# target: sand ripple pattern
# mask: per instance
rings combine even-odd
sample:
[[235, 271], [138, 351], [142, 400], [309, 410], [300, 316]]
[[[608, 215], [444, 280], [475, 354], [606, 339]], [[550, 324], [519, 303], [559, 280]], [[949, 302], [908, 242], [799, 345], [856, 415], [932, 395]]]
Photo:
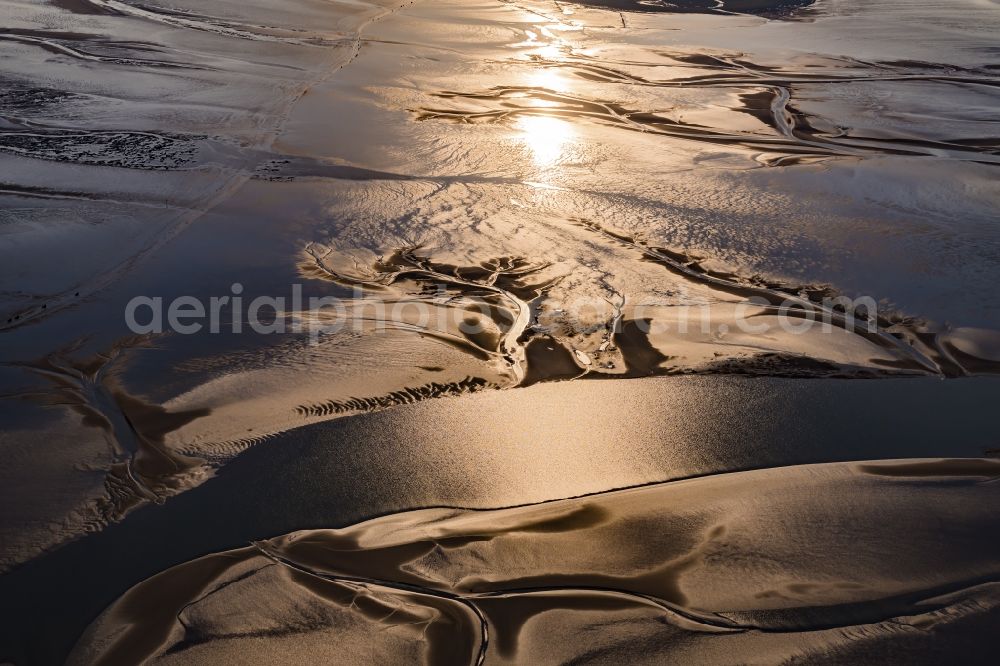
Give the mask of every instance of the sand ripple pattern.
[[[73, 213], [82, 222], [47, 234], [25, 232], [15, 250], [25, 263], [11, 268], [19, 283], [5, 287], [0, 328], [11, 328], [52, 314], [109, 285], [202, 214], [230, 196], [255, 173], [293, 105], [310, 86], [327, 77], [356, 56], [365, 25], [393, 9], [365, 2], [319, 6], [307, 0], [283, 13], [268, 7], [249, 7], [235, 13], [220, 5], [221, 16], [182, 2], [165, 5], [107, 0], [61, 0], [27, 9], [11, 2], [11, 20], [0, 31], [0, 44], [8, 64], [0, 74], [0, 161], [4, 175], [0, 187], [3, 209], [21, 207], [24, 198], [78, 201]], [[89, 262], [64, 267], [61, 280], [46, 283], [30, 267], [44, 264], [44, 255], [98, 243], [92, 230], [117, 226], [114, 235], [123, 241], [109, 251], [94, 249]], [[39, 167], [39, 161], [61, 165]]]
[[[713, 126], [607, 99], [583, 97], [536, 86], [501, 86], [482, 91], [441, 91], [435, 96], [450, 103], [449, 107], [426, 107], [415, 110], [419, 120], [444, 120], [466, 123], [506, 123], [522, 117], [553, 117], [576, 122], [595, 122], [625, 130], [710, 144], [738, 146], [759, 152], [761, 161], [770, 166], [789, 165], [817, 159], [887, 155], [922, 156], [1000, 164], [1000, 128], [975, 116], [953, 119], [957, 125], [972, 125], [971, 134], [924, 136], [898, 129], [852, 128], [850, 118], [826, 118], [797, 103], [799, 95], [807, 99], [828, 91], [849, 90], [881, 83], [907, 86], [908, 95], [920, 95], [922, 85], [953, 86], [960, 92], [971, 90], [995, 102], [1000, 84], [995, 68], [985, 66], [979, 69], [923, 62], [871, 62], [843, 58], [807, 59], [777, 67], [755, 63], [742, 54], [658, 52], [656, 60], [610, 62], [576, 54], [555, 60], [534, 55], [531, 67], [560, 70], [590, 82], [655, 90], [669, 100], [670, 89], [731, 93], [737, 105], [731, 111], [755, 117], [762, 125], [758, 131], [735, 131], [725, 126]], [[646, 69], [668, 68], [677, 74], [666, 79], [643, 75]]]
[[[986, 497], [999, 493], [1000, 463], [994, 460], [928, 461], [830, 464], [719, 475], [509, 509], [481, 511], [441, 508], [395, 514], [342, 529], [302, 531], [180, 565], [139, 584], [108, 609], [79, 642], [70, 664], [216, 663], [243, 653], [248, 641], [296, 660], [354, 660], [366, 655], [384, 663], [468, 664], [497, 663], [730, 663], [733, 654], [765, 655], [768, 663], [853, 661], [891, 647], [894, 658], [922, 661], [921, 651], [946, 637], [957, 660], [977, 659], [976, 635], [1000, 613], [1000, 542], [995, 538], [997, 518]], [[871, 543], [893, 543], [892, 559], [856, 547]], [[954, 519], [962, 525], [942, 539], [934, 524]]]

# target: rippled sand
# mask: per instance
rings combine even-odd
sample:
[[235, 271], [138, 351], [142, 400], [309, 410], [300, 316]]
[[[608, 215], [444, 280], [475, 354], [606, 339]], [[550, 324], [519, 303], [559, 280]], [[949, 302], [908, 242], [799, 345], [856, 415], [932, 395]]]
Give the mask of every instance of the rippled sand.
[[[784, 663], [800, 659], [858, 663], [886, 651], [895, 663], [921, 662], [936, 641], [955, 641], [948, 658], [961, 662], [983, 656], [971, 638], [996, 622], [1000, 608], [1000, 586], [995, 581], [1000, 544], [995, 535], [999, 461], [968, 460], [809, 466], [715, 476], [514, 509], [481, 512], [431, 509], [379, 518], [347, 529], [299, 532], [197, 560], [159, 574], [132, 589], [93, 625], [69, 663], [221, 663], [240, 660], [250, 649], [267, 660], [385, 663], [662, 663], [666, 661]], [[891, 542], [894, 556], [879, 551], [859, 552], [858, 543]], [[944, 540], [939, 519], [951, 523]]]
[[[906, 588], [906, 601], [874, 602], [901, 593], [872, 568], [857, 574], [866, 594], [822, 596], [844, 581], [810, 561], [770, 560], [774, 578], [805, 590], [766, 598], [811, 631], [805, 644], [760, 621], [763, 610], [718, 581], [749, 576], [738, 553], [705, 576], [732, 597], [691, 609], [751, 613], [724, 628], [719, 642], [680, 622], [681, 597], [646, 589], [649, 603], [568, 591], [587, 611], [565, 611], [563, 592], [535, 592], [489, 603], [550, 611], [497, 611], [505, 637], [488, 649], [475, 624], [491, 611], [455, 600], [469, 591], [421, 581], [403, 593], [380, 578], [367, 593], [301, 568], [262, 567], [268, 549], [212, 557], [249, 576], [240, 601], [205, 601], [252, 608], [259, 594], [288, 599], [287, 617], [235, 618], [231, 627], [203, 607], [184, 631], [229, 638], [195, 640], [157, 614], [127, 620], [163, 636], [138, 650], [211, 660], [250, 648], [230, 636], [250, 635], [277, 651], [306, 605], [320, 614], [305, 651], [338, 641], [348, 651], [384, 626], [378, 611], [353, 612], [348, 596], [409, 608], [379, 654], [408, 661], [440, 646], [432, 616], [450, 617], [468, 643], [451, 657], [549, 661], [620, 658], [625, 635], [649, 645], [647, 657], [717, 662], [735, 650], [780, 659], [872, 659], [884, 649], [887, 627], [930, 626], [933, 645], [960, 646], [969, 660], [995, 596], [987, 569], [945, 568], [895, 532], [924, 514], [986, 532], [992, 467], [931, 467], [918, 483], [845, 464], [815, 480], [809, 468], [736, 474], [755, 467], [853, 460], [994, 455], [997, 444], [987, 436], [994, 386], [1000, 355], [997, 94], [999, 7], [989, 0], [932, 3], [925, 0], [470, 2], [319, 1], [134, 3], [116, 0], [56, 0], [46, 3], [0, 2], [5, 18], [0, 34], [0, 398], [1, 586], [52, 600], [60, 593], [35, 583], [40, 572], [108, 558], [101, 540], [150, 516], [225, 479], [255, 448], [312, 438], [358, 449], [354, 478], [328, 478], [268, 457], [288, 486], [346, 484], [355, 510], [315, 515], [308, 526], [278, 500], [268, 530], [241, 529], [225, 544], [169, 530], [154, 537], [181, 543], [171, 555], [106, 577], [111, 596], [184, 560], [303, 527], [324, 528], [460, 497], [465, 506], [518, 505], [698, 474], [733, 474], [638, 492], [642, 506], [611, 510], [607, 534], [573, 533], [596, 554], [623, 540], [619, 528], [644, 516], [680, 539], [694, 536], [671, 496], [714, 525], [735, 525], [732, 510], [704, 499], [728, 486], [801, 489], [798, 524], [746, 523], [753, 549], [816, 542], [817, 524], [832, 518], [865, 523], [848, 541], [945, 576], [940, 583]], [[311, 343], [307, 333], [134, 335], [121, 314], [131, 297], [229, 296], [238, 281], [243, 297], [336, 296], [354, 323]], [[81, 602], [46, 648], [44, 631], [3, 639], [0, 658], [57, 662], [105, 602]], [[113, 606], [76, 650], [81, 659], [113, 657], [123, 609], [148, 595], [155, 577]], [[177, 604], [231, 574], [192, 563], [162, 575], [182, 577]], [[750, 390], [813, 401], [803, 426], [795, 410], [758, 407]], [[678, 439], [696, 442], [664, 466], [601, 453], [670, 450]], [[996, 561], [988, 543], [940, 537], [957, 557]], [[879, 613], [845, 611], [825, 625], [802, 607], [877, 604]], [[872, 403], [857, 430], [878, 422], [878, 435], [848, 446], [860, 408], [854, 391]], [[856, 491], [884, 495], [884, 508], [838, 509]], [[285, 323], [329, 324], [293, 304], [276, 313]], [[799, 457], [786, 455], [826, 418], [828, 433]], [[702, 375], [707, 383], [693, 394], [683, 380], [649, 380], [652, 375]], [[927, 645], [900, 629], [899, 646], [920, 659]], [[594, 637], [551, 644], [532, 638], [563, 630]], [[864, 297], [878, 307], [845, 311], [831, 299]], [[856, 565], [844, 546], [831, 547], [830, 567]], [[672, 552], [638, 541], [631, 546], [665, 563]], [[777, 377], [813, 378], [822, 387], [789, 389]], [[874, 526], [879, 510], [906, 513], [898, 525]], [[792, 332], [773, 326], [791, 310], [803, 323]], [[548, 459], [513, 454], [530, 445], [552, 453]], [[500, 489], [472, 480], [491, 473], [505, 482]], [[509, 574], [506, 561], [487, 559], [499, 578]], [[730, 451], [709, 455], [710, 441], [728, 441]], [[565, 512], [585, 511], [589, 501], [565, 501]], [[567, 473], [532, 476], [559, 461]], [[454, 465], [439, 453], [469, 449]], [[916, 602], [952, 594], [929, 610]], [[555, 573], [539, 560], [531, 576]], [[733, 390], [729, 374], [752, 377]]]

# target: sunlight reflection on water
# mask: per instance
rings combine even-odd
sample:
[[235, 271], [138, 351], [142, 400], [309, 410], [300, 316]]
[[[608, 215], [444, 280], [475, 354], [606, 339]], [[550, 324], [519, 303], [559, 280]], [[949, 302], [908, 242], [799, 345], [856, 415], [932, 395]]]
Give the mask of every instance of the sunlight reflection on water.
[[535, 164], [540, 167], [552, 167], [562, 162], [572, 142], [575, 132], [571, 124], [561, 119], [543, 116], [522, 116], [517, 119], [516, 127], [520, 132], [519, 138], [530, 151]]
[[[545, 168], [554, 166], [565, 160], [567, 149], [572, 142], [575, 132], [571, 123], [555, 117], [529, 115], [519, 117], [515, 126], [520, 133], [519, 138], [529, 150], [536, 166]], [[539, 32], [528, 31], [528, 40], [525, 44], [534, 48], [531, 55], [550, 61], [559, 61], [564, 59], [564, 46], [561, 39], [546, 26], [539, 26]], [[551, 68], [532, 69], [526, 82], [526, 86], [565, 94], [572, 90], [571, 81], [557, 69]], [[541, 108], [558, 107], [558, 102], [531, 97], [527, 100], [530, 106]], [[546, 44], [539, 37], [550, 40]], [[551, 27], [558, 30], [558, 24]]]

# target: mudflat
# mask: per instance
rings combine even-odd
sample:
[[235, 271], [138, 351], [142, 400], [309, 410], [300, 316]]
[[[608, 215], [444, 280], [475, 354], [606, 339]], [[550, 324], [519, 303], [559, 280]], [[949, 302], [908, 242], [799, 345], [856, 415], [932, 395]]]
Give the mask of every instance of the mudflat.
[[997, 614], [996, 407], [1000, 392], [1000, 232], [999, 7], [990, 0], [455, 1], [307, 0], [280, 2], [69, 0], [0, 3], [0, 457], [0, 592], [5, 602], [0, 658], [17, 664], [263, 661], [345, 663], [733, 663], [986, 663]]

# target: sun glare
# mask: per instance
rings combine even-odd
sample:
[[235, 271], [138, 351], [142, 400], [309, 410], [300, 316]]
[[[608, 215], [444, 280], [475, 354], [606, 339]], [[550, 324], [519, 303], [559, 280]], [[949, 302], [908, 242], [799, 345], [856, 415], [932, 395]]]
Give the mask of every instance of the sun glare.
[[574, 129], [571, 124], [558, 118], [543, 116], [529, 115], [518, 118], [516, 127], [520, 133], [519, 137], [531, 153], [535, 164], [540, 167], [552, 167], [564, 160], [568, 147], [571, 143], [574, 135]]

